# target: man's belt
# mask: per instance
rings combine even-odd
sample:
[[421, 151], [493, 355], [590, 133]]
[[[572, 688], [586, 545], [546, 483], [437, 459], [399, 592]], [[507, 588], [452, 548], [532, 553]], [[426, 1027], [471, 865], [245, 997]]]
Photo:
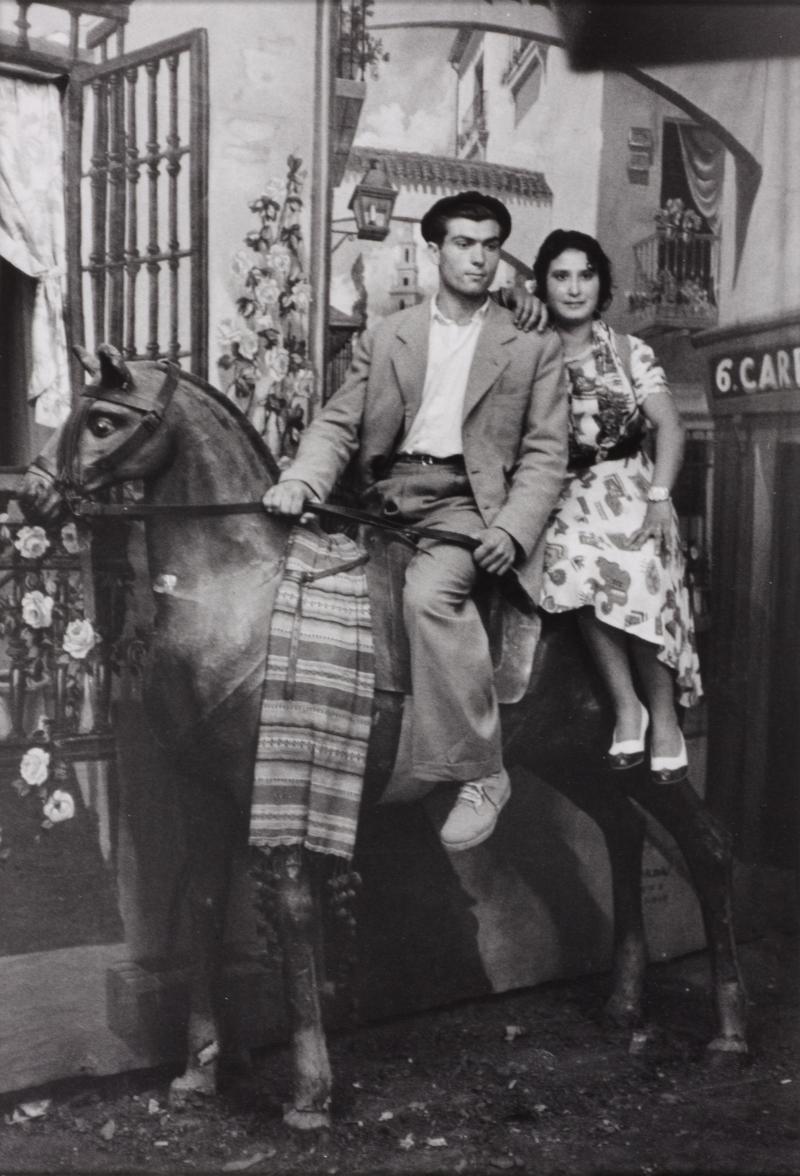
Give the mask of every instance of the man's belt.
[[401, 452], [393, 459], [393, 463], [410, 463], [428, 466], [435, 465], [443, 465], [456, 466], [462, 469], [465, 467], [464, 458], [462, 454], [456, 454], [442, 457], [426, 454], [411, 452]]

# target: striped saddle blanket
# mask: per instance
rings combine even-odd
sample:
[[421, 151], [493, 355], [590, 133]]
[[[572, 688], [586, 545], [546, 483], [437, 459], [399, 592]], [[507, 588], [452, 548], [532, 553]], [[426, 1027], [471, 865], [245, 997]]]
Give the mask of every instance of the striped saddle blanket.
[[349, 859], [353, 852], [370, 730], [374, 689], [374, 655], [370, 606], [363, 550], [347, 536], [326, 534], [316, 527], [296, 526], [291, 535], [284, 573], [272, 613], [256, 756], [250, 828], [250, 843], [264, 847], [295, 845]]

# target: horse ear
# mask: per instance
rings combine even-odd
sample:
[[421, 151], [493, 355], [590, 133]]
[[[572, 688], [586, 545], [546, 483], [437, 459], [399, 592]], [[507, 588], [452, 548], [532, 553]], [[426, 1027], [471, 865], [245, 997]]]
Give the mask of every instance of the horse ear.
[[133, 378], [119, 351], [110, 344], [103, 343], [98, 346], [97, 354], [100, 366], [101, 378], [101, 384], [108, 388], [123, 388], [132, 386], [134, 382]]
[[75, 344], [72, 349], [74, 353], [87, 373], [94, 377], [98, 376], [100, 372], [100, 365], [98, 360], [81, 345]]

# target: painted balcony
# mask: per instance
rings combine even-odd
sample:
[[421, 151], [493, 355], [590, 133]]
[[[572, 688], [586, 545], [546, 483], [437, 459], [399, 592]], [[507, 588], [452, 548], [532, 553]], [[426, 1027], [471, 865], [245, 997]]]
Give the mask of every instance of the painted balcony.
[[677, 329], [700, 330], [715, 326], [718, 321], [719, 237], [713, 234], [664, 229], [659, 229], [656, 233], [633, 245], [636, 277], [635, 288], [627, 294], [628, 306], [634, 317], [636, 328], [642, 335]]
[[337, 21], [334, 105], [332, 135], [332, 182], [335, 187], [341, 182], [355, 135], [366, 94], [366, 78], [368, 72], [375, 76], [378, 64], [387, 57], [379, 40], [372, 36], [366, 24], [372, 13], [372, 0], [339, 0], [337, 8]]

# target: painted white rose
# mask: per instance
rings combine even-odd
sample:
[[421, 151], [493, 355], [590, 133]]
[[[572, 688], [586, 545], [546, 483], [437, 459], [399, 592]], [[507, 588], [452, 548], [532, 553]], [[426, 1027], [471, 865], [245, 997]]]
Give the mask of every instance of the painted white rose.
[[307, 312], [310, 306], [311, 300], [311, 285], [307, 282], [298, 282], [293, 289], [292, 294], [297, 310], [303, 313]]
[[244, 358], [250, 360], [254, 359], [258, 351], [259, 345], [259, 339], [255, 332], [247, 328], [243, 328], [240, 333], [240, 337], [238, 345], [240, 355]]
[[49, 541], [43, 528], [38, 526], [29, 527], [24, 525], [19, 531], [15, 542], [15, 546], [22, 556], [29, 559], [37, 559], [44, 555], [50, 546]]
[[25, 593], [21, 601], [23, 622], [34, 629], [41, 629], [49, 627], [52, 622], [52, 612], [54, 604], [54, 599], [38, 590]]
[[275, 321], [271, 313], [267, 312], [259, 316], [255, 323], [255, 327], [257, 332], [273, 331], [277, 329]]
[[95, 645], [98, 639], [90, 620], [86, 619], [75, 619], [68, 624], [63, 638], [63, 648], [72, 657], [78, 659], [84, 659]]
[[249, 276], [250, 272], [253, 268], [253, 263], [252, 252], [243, 250], [239, 250], [234, 255], [231, 262], [231, 272], [234, 278], [244, 282]]
[[289, 367], [289, 353], [285, 348], [277, 347], [269, 351], [266, 356], [267, 372], [276, 382], [285, 378], [288, 373]]
[[222, 351], [231, 350], [233, 344], [238, 344], [241, 337], [241, 329], [231, 319], [227, 318], [219, 323], [217, 331], [217, 341]]
[[62, 790], [55, 790], [46, 801], [43, 808], [44, 815], [47, 820], [54, 824], [73, 818], [75, 814], [75, 804], [74, 799], [70, 793]]
[[291, 253], [284, 244], [275, 244], [269, 249], [266, 260], [269, 267], [272, 272], [280, 277], [285, 279], [291, 270], [293, 262], [293, 258]]
[[275, 278], [263, 277], [256, 285], [254, 292], [255, 299], [261, 309], [268, 309], [276, 305], [279, 299], [281, 291], [281, 287]]
[[282, 202], [285, 190], [285, 182], [277, 178], [272, 177], [267, 183], [262, 194], [262, 200], [271, 200], [278, 204]]
[[45, 783], [49, 775], [50, 753], [39, 747], [32, 747], [23, 755], [20, 765], [20, 774], [25, 783], [31, 787], [37, 787]]

